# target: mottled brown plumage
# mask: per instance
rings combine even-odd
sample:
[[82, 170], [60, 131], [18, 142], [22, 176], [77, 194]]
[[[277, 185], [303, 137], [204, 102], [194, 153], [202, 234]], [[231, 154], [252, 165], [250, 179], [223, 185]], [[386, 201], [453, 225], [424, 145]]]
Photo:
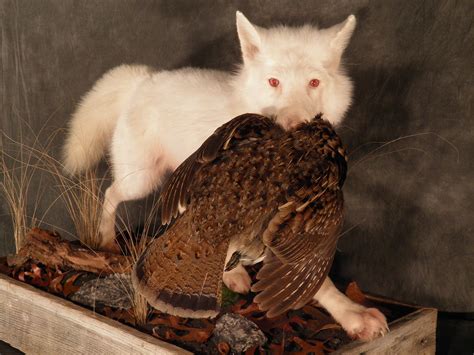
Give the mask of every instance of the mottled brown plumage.
[[342, 221], [343, 197], [341, 189], [346, 175], [346, 157], [339, 138], [329, 123], [318, 117], [287, 132], [268, 118], [250, 113], [236, 118], [221, 127], [191, 156], [176, 170], [162, 192], [162, 220], [166, 225], [174, 218], [178, 218], [164, 235], [152, 243], [141, 257], [134, 269], [133, 280], [138, 291], [143, 294], [154, 307], [172, 314], [189, 317], [212, 317], [218, 313], [221, 299], [222, 276], [224, 271], [226, 254], [230, 244], [237, 245], [237, 252], [226, 267], [231, 268], [240, 258], [257, 259], [264, 254], [264, 264], [257, 276], [258, 281], [252, 286], [252, 291], [259, 292], [255, 300], [268, 316], [275, 316], [289, 309], [301, 307], [315, 295], [331, 266]]

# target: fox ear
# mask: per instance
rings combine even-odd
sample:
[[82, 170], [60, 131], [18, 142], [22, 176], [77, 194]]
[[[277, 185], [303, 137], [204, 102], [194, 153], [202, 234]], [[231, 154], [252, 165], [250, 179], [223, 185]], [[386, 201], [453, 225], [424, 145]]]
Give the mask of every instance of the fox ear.
[[256, 28], [241, 12], [237, 11], [236, 14], [236, 22], [238, 35], [241, 47], [242, 54], [244, 61], [252, 60], [256, 57], [260, 50], [261, 40]]
[[331, 66], [335, 69], [339, 66], [342, 54], [347, 46], [354, 30], [356, 25], [356, 19], [354, 15], [350, 15], [346, 20], [328, 29], [332, 34], [332, 38], [330, 41], [330, 49], [332, 53]]

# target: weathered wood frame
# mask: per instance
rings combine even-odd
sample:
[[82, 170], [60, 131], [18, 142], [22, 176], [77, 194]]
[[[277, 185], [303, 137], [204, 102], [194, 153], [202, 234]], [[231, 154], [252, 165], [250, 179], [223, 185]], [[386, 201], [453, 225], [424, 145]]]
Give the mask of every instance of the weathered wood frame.
[[40, 290], [0, 274], [0, 339], [27, 354], [49, 355], [78, 354], [98, 355], [107, 354], [189, 354], [189, 352], [115, 321]]
[[390, 332], [383, 337], [378, 338], [370, 342], [365, 343], [358, 341], [348, 344], [332, 354], [336, 355], [374, 354], [381, 355], [385, 354], [390, 355], [398, 354], [403, 355], [407, 354], [428, 355], [434, 355], [436, 351], [436, 334], [437, 310], [433, 309], [423, 308], [415, 311], [389, 324]]
[[[50, 355], [77, 354], [189, 354], [189, 352], [131, 328], [62, 299], [0, 274], [0, 339], [28, 354]], [[343, 347], [333, 354], [415, 354], [430, 355], [435, 354], [437, 310], [423, 308], [415, 311], [391, 323], [389, 333], [385, 336], [368, 343], [354, 342]]]

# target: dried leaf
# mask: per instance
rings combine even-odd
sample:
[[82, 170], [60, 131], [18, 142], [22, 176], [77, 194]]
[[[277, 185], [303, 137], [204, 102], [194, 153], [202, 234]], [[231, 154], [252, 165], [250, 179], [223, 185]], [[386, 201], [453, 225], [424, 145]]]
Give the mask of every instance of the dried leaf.
[[353, 281], [347, 286], [345, 294], [348, 297], [353, 301], [357, 303], [362, 304], [366, 301], [366, 298], [358, 286], [356, 282]]
[[209, 321], [204, 319], [199, 322], [195, 322], [195, 320], [166, 315], [162, 313], [155, 313], [153, 318], [148, 322], [156, 327], [153, 328], [153, 335], [165, 340], [177, 340], [185, 342], [195, 342], [200, 344], [206, 342], [210, 337], [214, 328], [214, 324]]
[[75, 283], [78, 278], [84, 274], [83, 272], [72, 272], [63, 277], [63, 288], [62, 292], [65, 297], [67, 297], [73, 293], [79, 290], [80, 287], [81, 286]]
[[50, 282], [48, 289], [50, 292], [62, 295], [63, 290], [63, 286], [62, 281], [64, 276], [65, 275], [61, 273], [52, 279]]
[[302, 355], [306, 355], [307, 354], [312, 353], [316, 355], [324, 355], [324, 349], [323, 342], [319, 341], [306, 341], [298, 337], [295, 337], [291, 340], [301, 347], [301, 350], [299, 351], [294, 352], [294, 354]]
[[[314, 305], [306, 305], [302, 309], [289, 311], [277, 317], [269, 319], [258, 307], [253, 301], [254, 294], [243, 296], [228, 292], [223, 295], [229, 311], [242, 315], [256, 324], [265, 334], [269, 340], [264, 346], [248, 349], [244, 354], [304, 354], [309, 353], [317, 355], [330, 353], [350, 341], [343, 330], [325, 310]], [[171, 342], [197, 353], [214, 353], [227, 354], [231, 352], [229, 344], [225, 343], [215, 344], [209, 341], [215, 326], [215, 320], [199, 319], [189, 319], [172, 316], [153, 310], [150, 314], [148, 321], [141, 329], [147, 331], [156, 337], [166, 341]], [[48, 267], [40, 263], [29, 260], [14, 268], [10, 267], [2, 268], [2, 259], [0, 259], [0, 272], [11, 275], [16, 279], [46, 289], [63, 297], [68, 297], [79, 289], [82, 283], [93, 275], [82, 271], [67, 271]], [[108, 317], [133, 326], [137, 325], [132, 310], [120, 310], [104, 306], [100, 306], [94, 310]], [[373, 303], [365, 297], [355, 282], [348, 285], [346, 292], [347, 296], [356, 302], [367, 305]], [[258, 271], [259, 265], [250, 267], [249, 273], [253, 279]]]
[[133, 309], [128, 310], [120, 309], [114, 309], [110, 307], [106, 306], [105, 308], [104, 306], [104, 313], [109, 317], [132, 326], [136, 326], [136, 318], [135, 320]]
[[217, 349], [220, 355], [225, 355], [229, 354], [231, 349], [230, 348], [229, 344], [225, 342], [219, 342], [221, 343], [217, 344]]

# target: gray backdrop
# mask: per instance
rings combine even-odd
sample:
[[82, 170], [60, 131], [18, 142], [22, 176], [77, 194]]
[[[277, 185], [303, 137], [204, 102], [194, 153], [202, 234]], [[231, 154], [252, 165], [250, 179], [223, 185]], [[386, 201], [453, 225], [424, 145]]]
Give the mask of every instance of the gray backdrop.
[[[340, 277], [357, 280], [363, 289], [402, 300], [435, 306], [452, 311], [474, 311], [474, 239], [473, 235], [474, 173], [472, 158], [474, 153], [472, 107], [473, 99], [473, 1], [312, 0], [296, 1], [162, 0], [148, 1], [0, 0], [1, 69], [0, 74], [0, 128], [13, 137], [18, 137], [20, 124], [41, 133], [44, 139], [55, 129], [64, 127], [78, 100], [106, 70], [122, 63], [141, 63], [167, 69], [188, 65], [214, 68], [231, 69], [240, 59], [235, 26], [235, 10], [242, 10], [254, 24], [266, 26], [282, 23], [295, 25], [307, 22], [328, 26], [343, 20], [351, 13], [357, 14], [358, 25], [344, 59], [356, 86], [355, 102], [340, 130], [351, 155], [350, 170], [345, 189], [347, 204], [347, 233], [342, 237], [334, 271]], [[12, 251], [11, 224], [6, 204], [0, 200], [0, 255]], [[45, 215], [44, 222], [73, 231], [62, 205], [57, 202]], [[56, 197], [49, 183], [36, 179], [32, 187], [46, 191], [38, 209], [43, 214]], [[51, 152], [57, 156], [63, 137], [59, 135]], [[23, 129], [23, 140], [30, 143], [34, 136]], [[404, 137], [386, 146], [381, 144]]]

